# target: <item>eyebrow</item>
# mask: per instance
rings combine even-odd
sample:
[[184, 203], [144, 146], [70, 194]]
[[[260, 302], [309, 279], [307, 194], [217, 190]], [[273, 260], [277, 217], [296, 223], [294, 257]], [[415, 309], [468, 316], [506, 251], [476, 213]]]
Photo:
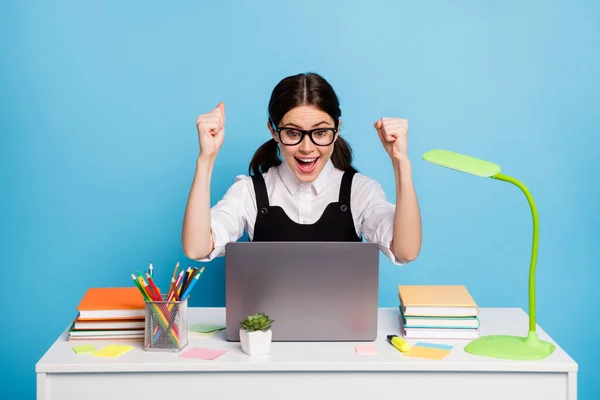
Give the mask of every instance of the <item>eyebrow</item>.
[[[303, 129], [298, 125], [293, 123], [287, 123], [283, 126], [290, 126], [295, 127], [299, 129]], [[318, 123], [314, 125], [313, 124], [313, 129], [314, 128], [320, 125], [324, 124], [328, 124], [328, 122], [326, 121], [322, 121]]]

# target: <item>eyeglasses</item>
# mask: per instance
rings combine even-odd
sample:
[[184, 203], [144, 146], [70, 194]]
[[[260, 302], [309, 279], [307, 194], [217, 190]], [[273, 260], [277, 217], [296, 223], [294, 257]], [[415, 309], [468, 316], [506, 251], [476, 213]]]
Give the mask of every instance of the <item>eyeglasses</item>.
[[282, 128], [276, 128], [281, 144], [289, 146], [293, 146], [301, 143], [305, 135], [308, 135], [313, 143], [318, 146], [327, 146], [333, 143], [338, 130], [337, 128], [318, 128], [310, 130], [303, 130], [295, 128], [288, 128], [284, 127]]

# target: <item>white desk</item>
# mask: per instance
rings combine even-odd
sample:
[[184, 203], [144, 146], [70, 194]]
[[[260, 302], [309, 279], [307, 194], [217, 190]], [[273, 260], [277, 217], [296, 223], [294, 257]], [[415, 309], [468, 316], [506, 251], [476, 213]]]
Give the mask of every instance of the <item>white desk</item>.
[[[209, 339], [190, 339], [188, 347], [225, 349], [229, 352], [212, 361], [181, 358], [176, 354], [145, 352], [139, 342], [133, 344], [135, 349], [114, 360], [73, 353], [72, 346], [89, 342], [67, 342], [67, 330], [62, 334], [36, 365], [37, 381], [37, 400], [172, 399], [283, 399], [330, 398], [371, 400], [396, 398], [407, 399], [458, 399], [515, 400], [520, 399], [575, 400], [577, 396], [577, 364], [559, 346], [547, 359], [531, 362], [502, 360], [471, 355], [462, 350], [468, 341], [452, 340], [421, 340], [454, 345], [454, 349], [444, 360], [436, 361], [406, 357], [386, 342], [386, 334], [399, 334], [398, 308], [381, 308], [379, 312], [379, 335], [374, 343], [378, 355], [356, 355], [354, 347], [359, 342], [273, 342], [269, 355], [251, 357], [242, 352], [239, 343], [226, 342], [223, 331]], [[481, 334], [526, 334], [528, 319], [526, 313], [519, 309], [484, 309], [480, 313]], [[225, 324], [225, 308], [189, 308], [189, 323], [201, 322]], [[539, 338], [553, 342], [544, 331], [538, 328]], [[108, 342], [89, 341], [99, 348]], [[419, 340], [408, 340], [412, 345]]]

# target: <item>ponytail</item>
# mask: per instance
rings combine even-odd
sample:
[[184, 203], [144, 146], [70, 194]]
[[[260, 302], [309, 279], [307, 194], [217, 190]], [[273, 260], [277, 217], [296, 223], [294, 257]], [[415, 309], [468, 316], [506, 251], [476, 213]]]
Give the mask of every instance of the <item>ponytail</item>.
[[[254, 154], [248, 169], [249, 174], [258, 175], [266, 172], [269, 168], [279, 166], [282, 162], [279, 156], [278, 144], [274, 139], [270, 139], [258, 148]], [[352, 165], [352, 159], [353, 157], [352, 150], [348, 142], [339, 135], [334, 144], [334, 148], [332, 153], [331, 160], [334, 166], [338, 169], [344, 171], [352, 171], [356, 172], [356, 170]]]
[[273, 139], [266, 142], [257, 149], [249, 165], [249, 174], [258, 175], [266, 172], [269, 168], [278, 166], [283, 161], [279, 158], [278, 143]]
[[352, 166], [352, 162], [353, 154], [351, 147], [347, 141], [340, 136], [338, 136], [334, 144], [334, 149], [331, 158], [333, 165], [338, 169], [344, 171], [350, 171], [357, 172], [355, 168]]

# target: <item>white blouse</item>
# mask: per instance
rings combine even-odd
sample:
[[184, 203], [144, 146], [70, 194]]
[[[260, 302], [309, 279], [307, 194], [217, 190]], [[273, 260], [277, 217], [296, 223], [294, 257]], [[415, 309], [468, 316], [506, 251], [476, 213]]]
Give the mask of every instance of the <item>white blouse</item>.
[[[317, 178], [312, 183], [304, 183], [298, 180], [286, 161], [277, 167], [273, 167], [263, 174], [271, 206], [280, 206], [293, 221], [300, 224], [313, 224], [320, 218], [328, 204], [338, 201], [343, 171], [334, 167], [330, 159]], [[396, 257], [390, 249], [393, 233], [395, 205], [387, 201], [385, 194], [378, 182], [357, 172], [352, 181], [350, 207], [357, 235], [363, 235], [366, 241], [377, 243], [381, 251], [396, 265], [403, 265], [407, 262]], [[242, 236], [245, 228], [250, 240], [252, 240], [257, 212], [257, 207], [253, 182], [250, 176], [239, 175], [220, 201], [211, 208], [211, 225], [214, 244], [214, 249], [208, 256], [196, 261], [208, 261], [225, 254], [224, 248], [227, 243], [236, 241]]]

